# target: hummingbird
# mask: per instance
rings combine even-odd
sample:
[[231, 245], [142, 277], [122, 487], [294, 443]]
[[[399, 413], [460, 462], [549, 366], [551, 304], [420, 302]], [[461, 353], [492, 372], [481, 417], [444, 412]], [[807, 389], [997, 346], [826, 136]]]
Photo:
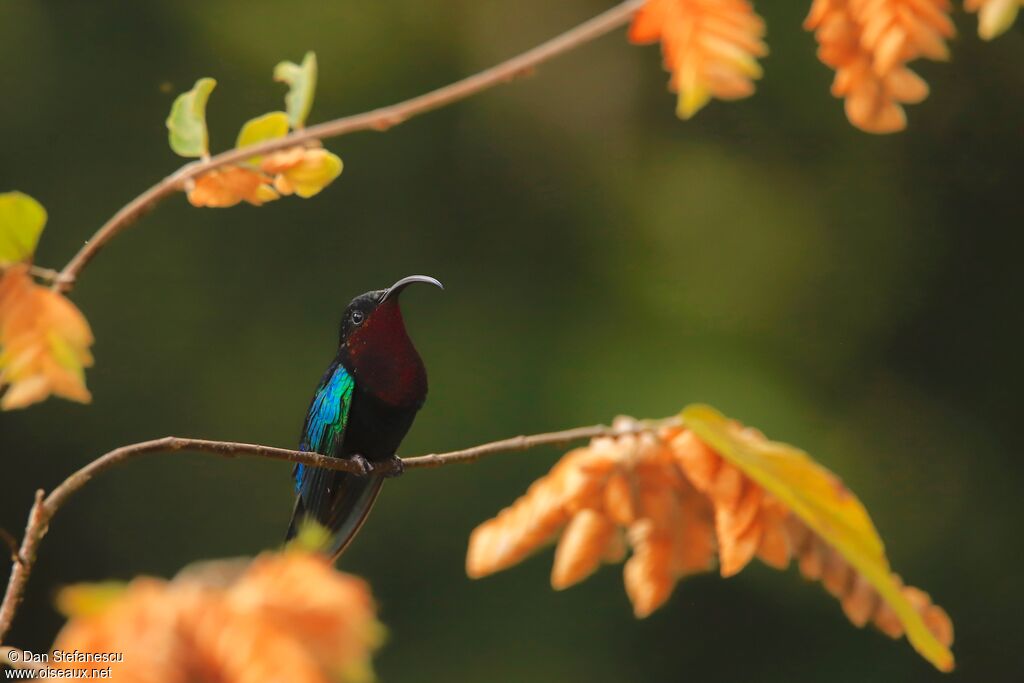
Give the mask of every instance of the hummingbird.
[[[292, 473], [297, 495], [287, 538], [295, 536], [303, 519], [309, 518], [327, 528], [331, 535], [328, 551], [336, 560], [353, 540], [368, 516], [386, 477], [399, 475], [404, 470], [396, 452], [427, 396], [427, 377], [425, 367], [406, 330], [399, 304], [400, 295], [410, 284], [425, 283], [444, 289], [437, 279], [419, 274], [402, 278], [386, 289], [371, 291], [354, 298], [345, 309], [341, 320], [337, 353], [322, 378], [308, 408], [302, 430], [299, 450], [353, 460], [364, 475], [297, 464]], [[390, 461], [386, 474], [372, 473], [373, 465]]]

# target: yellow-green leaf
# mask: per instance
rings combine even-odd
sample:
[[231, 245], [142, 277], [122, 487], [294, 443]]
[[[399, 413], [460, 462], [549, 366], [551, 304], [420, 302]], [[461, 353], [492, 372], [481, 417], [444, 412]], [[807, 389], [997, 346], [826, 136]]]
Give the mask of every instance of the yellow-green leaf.
[[128, 585], [119, 581], [106, 581], [97, 583], [83, 583], [67, 586], [59, 590], [56, 597], [56, 607], [66, 618], [86, 617], [101, 613], [122, 595]]
[[768, 441], [747, 430], [709, 406], [693, 405], [684, 409], [681, 414], [684, 424], [699, 438], [788, 507], [846, 559], [852, 566], [864, 576], [893, 609], [903, 625], [910, 643], [919, 653], [940, 670], [949, 671], [953, 666], [953, 655], [928, 629], [919, 613], [907, 599], [894, 579], [884, 551], [884, 546], [871, 520], [862, 504], [833, 473], [818, 464], [804, 452], [787, 444]]
[[[289, 126], [288, 114], [281, 112], [270, 112], [270, 113], [251, 119], [244, 124], [237, 138], [236, 147], [240, 148], [252, 145], [268, 140], [283, 137], [288, 134]], [[256, 156], [246, 160], [249, 163], [258, 163], [262, 157]]]
[[343, 162], [338, 156], [322, 148], [299, 150], [301, 156], [295, 163], [284, 165], [276, 163], [275, 157], [268, 157], [268, 161], [262, 166], [265, 171], [276, 173], [275, 186], [282, 194], [295, 194], [303, 198], [309, 198], [316, 195], [340, 175], [343, 168]]
[[319, 553], [326, 551], [331, 539], [331, 535], [328, 529], [311, 518], [307, 518], [301, 522], [297, 535], [286, 545], [287, 549], [305, 552]]
[[979, 10], [979, 23], [978, 32], [980, 37], [985, 40], [992, 40], [1005, 32], [1015, 23], [1020, 7], [1020, 0], [995, 0], [982, 4]]
[[286, 107], [292, 128], [302, 128], [313, 104], [317, 79], [317, 61], [315, 53], [311, 51], [306, 53], [301, 65], [288, 61], [281, 62], [275, 66], [273, 77], [275, 81], [282, 82], [289, 86], [289, 91], [285, 97]]
[[41, 204], [31, 197], [19, 191], [0, 193], [0, 263], [10, 263], [23, 261], [31, 257], [47, 219], [47, 213]]
[[208, 133], [206, 123], [206, 104], [210, 94], [216, 86], [216, 81], [211, 78], [202, 78], [197, 81], [192, 89], [178, 96], [174, 102], [166, 122], [169, 133], [169, 144], [174, 152], [183, 157], [200, 157], [208, 154]]
[[52, 329], [46, 335], [51, 357], [58, 366], [66, 371], [82, 385], [85, 381], [84, 365], [91, 364], [92, 357], [88, 350], [78, 348], [69, 340], [65, 338]]

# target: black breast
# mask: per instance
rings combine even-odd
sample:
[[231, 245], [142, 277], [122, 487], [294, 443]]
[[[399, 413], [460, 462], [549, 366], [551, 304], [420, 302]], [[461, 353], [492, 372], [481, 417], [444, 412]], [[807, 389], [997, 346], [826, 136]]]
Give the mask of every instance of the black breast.
[[385, 460], [396, 454], [399, 445], [411, 426], [420, 406], [396, 407], [384, 402], [365, 391], [361, 391], [357, 381], [342, 447], [343, 455], [359, 454], [371, 461]]

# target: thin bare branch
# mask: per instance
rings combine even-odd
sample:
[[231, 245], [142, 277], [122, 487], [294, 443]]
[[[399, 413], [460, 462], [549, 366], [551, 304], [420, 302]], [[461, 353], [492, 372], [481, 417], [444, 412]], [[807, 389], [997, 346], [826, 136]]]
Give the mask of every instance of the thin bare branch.
[[[98, 474], [119, 464], [143, 455], [161, 453], [196, 452], [228, 458], [251, 456], [303, 464], [362, 475], [369, 474], [351, 461], [318, 454], [247, 443], [206, 440], [171, 436], [119, 447], [102, 455], [69, 476], [46, 496], [39, 490], [32, 508], [21, 545], [17, 548], [8, 587], [0, 608], [0, 643], [8, 631], [35, 561], [38, 545], [47, 532], [50, 521], [65, 502]], [[461, 450], [403, 458], [402, 463], [405, 470], [435, 468], [450, 464], [470, 463], [493, 454], [521, 451], [543, 446], [562, 445], [583, 439], [652, 431], [680, 424], [680, 418], [673, 417], [660, 420], [641, 422], [628, 429], [597, 425], [532, 435], [522, 435]], [[391, 473], [395, 466], [387, 462], [373, 466], [372, 473]]]
[[35, 561], [38, 545], [46, 531], [49, 517], [46, 513], [44, 503], [44, 493], [41, 489], [36, 492], [35, 500], [30, 512], [25, 534], [12, 566], [7, 588], [0, 606], [0, 644], [6, 635], [23, 596], [26, 585]]
[[182, 190], [191, 181], [203, 174], [220, 167], [287, 148], [361, 131], [385, 131], [418, 115], [449, 105], [500, 84], [508, 82], [530, 73], [540, 64], [593, 40], [623, 25], [642, 7], [646, 0], [627, 0], [601, 14], [535, 47], [483, 71], [432, 91], [392, 105], [322, 123], [295, 131], [287, 136], [240, 149], [232, 149], [207, 159], [187, 164], [126, 204], [95, 233], [54, 279], [53, 288], [62, 291], [70, 291], [82, 270], [108, 242], [171, 194]]
[[672, 417], [667, 419], [640, 422], [633, 428], [616, 428], [600, 425], [581, 427], [560, 431], [526, 436], [522, 435], [461, 450], [437, 454], [430, 454], [402, 459], [405, 469], [426, 468], [434, 468], [449, 464], [474, 462], [483, 457], [497, 453], [521, 451], [548, 445], [563, 445], [574, 441], [605, 436], [647, 432], [681, 424], [680, 418]]
[[51, 283], [58, 283], [64, 281], [69, 283], [73, 282], [73, 276], [66, 276], [60, 271], [53, 269], [41, 267], [34, 264], [30, 266], [29, 272], [33, 275]]

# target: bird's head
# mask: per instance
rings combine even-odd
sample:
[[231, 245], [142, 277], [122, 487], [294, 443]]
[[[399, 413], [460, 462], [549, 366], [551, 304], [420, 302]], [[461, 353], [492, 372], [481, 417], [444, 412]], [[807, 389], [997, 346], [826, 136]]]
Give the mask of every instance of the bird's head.
[[352, 372], [357, 384], [387, 403], [398, 405], [422, 402], [426, 392], [426, 374], [421, 360], [407, 333], [399, 305], [399, 298], [404, 289], [413, 283], [427, 283], [443, 289], [443, 285], [435, 278], [419, 275], [413, 275], [401, 279], [386, 289], [368, 292], [354, 298], [345, 309], [340, 326], [339, 354], [346, 367]]

